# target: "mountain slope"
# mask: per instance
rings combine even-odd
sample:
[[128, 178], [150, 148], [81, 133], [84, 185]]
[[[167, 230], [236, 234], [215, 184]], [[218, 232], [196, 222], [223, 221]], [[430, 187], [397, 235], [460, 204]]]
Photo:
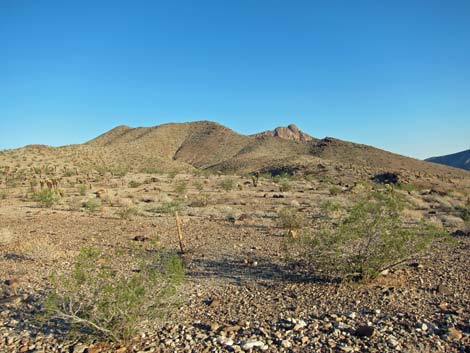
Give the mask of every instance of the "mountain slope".
[[470, 149], [468, 150], [452, 154], [436, 157], [426, 159], [426, 161], [445, 165], [466, 170], [470, 170]]
[[465, 176], [466, 172], [440, 165], [402, 156], [372, 147], [331, 138], [317, 139], [306, 134], [293, 125], [247, 136], [216, 123], [207, 120], [187, 123], [172, 123], [151, 127], [137, 127], [119, 126], [81, 145], [71, 145], [56, 148], [38, 145], [34, 145], [15, 150], [0, 151], [0, 163], [6, 165], [14, 165], [24, 161], [24, 167], [38, 166], [63, 168], [68, 171], [77, 170], [120, 173], [128, 171], [137, 172], [151, 172], [190, 171], [196, 169], [220, 170], [224, 172], [246, 173], [256, 171], [285, 170], [302, 170], [306, 172], [313, 171], [326, 166], [331, 171], [366, 176], [382, 171], [391, 171], [410, 174], [425, 178], [427, 174], [437, 174], [451, 178]]

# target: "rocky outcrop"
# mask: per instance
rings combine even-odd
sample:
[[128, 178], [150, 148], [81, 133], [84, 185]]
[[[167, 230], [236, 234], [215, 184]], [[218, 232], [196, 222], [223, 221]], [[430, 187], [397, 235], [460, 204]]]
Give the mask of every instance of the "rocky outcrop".
[[313, 140], [313, 137], [303, 132], [294, 124], [291, 124], [286, 127], [277, 127], [276, 129], [258, 134], [258, 136], [270, 136], [277, 137], [282, 139], [295, 141], [298, 142], [305, 142]]

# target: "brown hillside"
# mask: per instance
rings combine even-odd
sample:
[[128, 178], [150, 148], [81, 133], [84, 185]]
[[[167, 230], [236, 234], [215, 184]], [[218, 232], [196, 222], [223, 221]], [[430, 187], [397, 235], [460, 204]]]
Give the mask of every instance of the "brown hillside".
[[294, 125], [250, 136], [241, 135], [217, 123], [205, 121], [186, 123], [173, 123], [150, 127], [133, 128], [126, 126], [119, 126], [82, 145], [73, 145], [56, 148], [39, 145], [31, 145], [22, 149], [3, 151], [0, 161], [3, 165], [15, 165], [19, 168], [23, 167], [42, 166], [47, 167], [56, 166], [70, 170], [74, 169], [119, 172], [129, 171], [144, 172], [190, 171], [195, 168], [245, 173], [255, 171], [268, 170], [272, 167], [302, 166], [303, 170], [317, 170], [318, 163], [336, 170], [355, 170], [368, 175], [385, 170], [414, 175], [427, 174], [441, 175], [450, 178], [458, 178], [468, 176], [468, 172], [391, 153], [372, 147], [331, 138], [317, 140], [302, 132]]

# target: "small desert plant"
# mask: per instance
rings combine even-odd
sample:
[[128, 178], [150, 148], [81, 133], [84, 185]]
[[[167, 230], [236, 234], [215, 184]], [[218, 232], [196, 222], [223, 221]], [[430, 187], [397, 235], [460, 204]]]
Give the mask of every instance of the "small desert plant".
[[279, 183], [279, 187], [281, 192], [286, 192], [292, 190], [292, 186], [289, 180], [290, 179], [282, 179]]
[[455, 210], [458, 216], [466, 222], [470, 222], [470, 206], [468, 203], [464, 206], [466, 207], [456, 207]]
[[79, 193], [81, 196], [85, 196], [87, 191], [87, 189], [86, 185], [80, 185], [78, 189], [79, 189]]
[[4, 246], [7, 245], [13, 241], [14, 239], [13, 233], [7, 228], [0, 228], [0, 245]]
[[340, 187], [336, 186], [331, 186], [329, 189], [329, 193], [331, 196], [335, 196], [339, 194], [342, 191]]
[[283, 228], [287, 230], [296, 230], [300, 229], [305, 226], [306, 221], [304, 215], [296, 208], [290, 207], [286, 207], [281, 209], [278, 213], [278, 225]]
[[44, 207], [50, 207], [56, 203], [57, 203], [59, 198], [57, 194], [53, 191], [49, 189], [44, 189], [38, 192], [34, 193], [33, 192], [32, 198], [33, 196], [33, 200], [39, 203]]
[[73, 197], [67, 200], [67, 205], [70, 211], [77, 211], [81, 209], [83, 205], [82, 204], [82, 199], [79, 197]]
[[178, 195], [182, 196], [186, 193], [187, 189], [187, 182], [183, 180], [179, 180], [175, 185], [174, 190]]
[[138, 215], [139, 212], [137, 208], [135, 207], [124, 207], [117, 212], [118, 216], [123, 219], [130, 219], [134, 216]]
[[0, 200], [4, 200], [6, 199], [8, 195], [6, 191], [0, 191]]
[[309, 263], [331, 275], [343, 278], [352, 278], [360, 280], [367, 280], [372, 279], [383, 270], [406, 260], [427, 248], [436, 237], [440, 234], [437, 229], [429, 224], [421, 223], [417, 226], [405, 226], [401, 218], [402, 202], [392, 190], [385, 191], [371, 195], [355, 204], [349, 213], [337, 228], [325, 227], [319, 231], [304, 235], [297, 241], [293, 241], [307, 259]]
[[178, 288], [184, 277], [184, 271], [181, 260], [175, 255], [162, 250], [149, 252], [138, 249], [132, 250], [131, 258], [137, 259], [138, 263], [134, 264], [137, 270], [131, 271], [129, 266], [123, 269], [119, 265], [123, 256], [106, 256], [96, 248], [83, 248], [80, 253], [70, 273], [57, 276], [51, 278], [52, 289], [44, 305], [48, 316], [65, 320], [70, 323], [77, 333], [85, 334], [102, 339], [104, 336], [111, 340], [125, 342], [134, 337], [143, 322], [149, 322], [163, 318], [170, 310], [178, 305]]
[[102, 203], [100, 199], [94, 198], [92, 199], [90, 199], [83, 204], [84, 208], [91, 212], [95, 212], [102, 209]]
[[195, 207], [204, 207], [208, 206], [210, 202], [210, 198], [208, 194], [207, 193], [203, 193], [199, 195], [192, 200], [190, 206]]
[[168, 173], [168, 177], [171, 181], [172, 180], [178, 175], [178, 172], [176, 171], [172, 171]]
[[340, 210], [341, 210], [342, 207], [340, 203], [336, 201], [330, 200], [325, 200], [320, 206], [320, 208], [328, 213], [331, 212], [336, 212]]
[[141, 184], [141, 183], [137, 181], [133, 180], [131, 180], [128, 184], [129, 187], [132, 188], [136, 188], [142, 185]]
[[202, 192], [204, 189], [204, 185], [201, 181], [197, 180], [193, 182], [194, 187], [200, 192]]
[[182, 207], [180, 203], [175, 201], [170, 201], [168, 202], [164, 202], [161, 206], [154, 208], [150, 209], [149, 212], [158, 213], [174, 213], [177, 211], [181, 210]]
[[235, 180], [234, 179], [230, 177], [226, 177], [219, 182], [219, 187], [228, 192], [234, 189], [236, 184]]

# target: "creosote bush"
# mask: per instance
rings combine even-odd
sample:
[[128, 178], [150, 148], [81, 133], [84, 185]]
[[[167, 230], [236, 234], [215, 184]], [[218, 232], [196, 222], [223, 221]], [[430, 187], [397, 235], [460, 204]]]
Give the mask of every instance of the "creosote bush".
[[44, 207], [50, 207], [59, 201], [59, 196], [53, 191], [49, 189], [43, 189], [43, 190], [33, 193], [32, 197], [34, 201], [38, 202], [39, 203]]
[[182, 204], [176, 201], [168, 201], [170, 202], [165, 202], [161, 204], [161, 206], [148, 209], [149, 212], [158, 213], [164, 213], [168, 214], [169, 213], [173, 213], [182, 209]]
[[[142, 249], [133, 248], [131, 256], [138, 263], [121, 269], [123, 253], [106, 256], [97, 248], [90, 247], [82, 249], [70, 273], [55, 276], [51, 278], [52, 288], [48, 297], [44, 304], [47, 316], [69, 322], [74, 333], [98, 338], [102, 340], [103, 336], [112, 341], [127, 342], [135, 336], [143, 323], [151, 323], [161, 319], [179, 304], [178, 299], [178, 288], [184, 278], [184, 270], [181, 260], [174, 254], [162, 250], [146, 251]], [[131, 270], [134, 266], [138, 268]]]
[[178, 195], [183, 196], [187, 191], [187, 182], [183, 180], [179, 180], [175, 185], [174, 190]]
[[296, 230], [300, 229], [305, 226], [306, 221], [303, 215], [297, 208], [291, 207], [283, 207], [278, 213], [278, 225], [283, 228], [287, 230]]
[[292, 190], [292, 185], [289, 180], [289, 179], [284, 178], [280, 180], [279, 183], [280, 192], [286, 192]]
[[233, 190], [235, 187], [236, 183], [234, 179], [230, 177], [227, 177], [225, 178], [219, 182], [219, 187], [228, 192], [229, 191]]
[[92, 199], [90, 199], [84, 203], [84, 208], [91, 212], [95, 212], [101, 210], [102, 208], [102, 203], [100, 199], [94, 198]]
[[348, 215], [345, 216], [338, 227], [325, 226], [320, 230], [302, 234], [301, 238], [294, 240], [288, 240], [287, 249], [305, 257], [310, 265], [328, 275], [344, 279], [367, 280], [373, 279], [383, 270], [398, 264], [423, 251], [431, 244], [433, 240], [442, 235], [434, 226], [424, 223], [414, 226], [405, 226], [401, 218], [400, 213], [403, 204], [392, 190], [386, 190], [368, 196], [353, 206]]
[[87, 188], [86, 185], [80, 185], [78, 189], [79, 189], [79, 193], [81, 196], [85, 196], [87, 192]]

